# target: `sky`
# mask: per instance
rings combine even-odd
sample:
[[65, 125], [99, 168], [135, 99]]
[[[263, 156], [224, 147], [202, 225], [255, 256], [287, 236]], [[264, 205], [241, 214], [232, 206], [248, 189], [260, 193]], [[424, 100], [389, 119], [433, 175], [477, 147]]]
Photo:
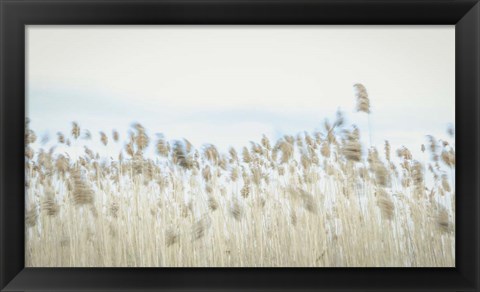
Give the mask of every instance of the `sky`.
[[[54, 138], [58, 131], [69, 133], [72, 121], [78, 122], [82, 128], [88, 128], [96, 140], [101, 129], [110, 135], [112, 129], [117, 129], [125, 139], [132, 122], [139, 122], [146, 127], [151, 137], [162, 132], [168, 140], [186, 138], [196, 146], [211, 142], [224, 151], [231, 145], [238, 148], [260, 140], [263, 133], [273, 140], [284, 135], [321, 129], [325, 119], [334, 120], [338, 108], [345, 113], [347, 125], [355, 124], [360, 128], [362, 142], [368, 147], [370, 129], [373, 146], [381, 147], [387, 139], [394, 149], [404, 145], [420, 156], [420, 147], [428, 133], [445, 140], [447, 126], [455, 122], [455, 26], [178, 26], [46, 26], [30, 25], [26, 32], [26, 62], [27, 115], [31, 120], [31, 127], [40, 136], [47, 134]], [[354, 83], [363, 83], [367, 89], [371, 103], [370, 128], [366, 113], [355, 113], [355, 99], [353, 87]]]

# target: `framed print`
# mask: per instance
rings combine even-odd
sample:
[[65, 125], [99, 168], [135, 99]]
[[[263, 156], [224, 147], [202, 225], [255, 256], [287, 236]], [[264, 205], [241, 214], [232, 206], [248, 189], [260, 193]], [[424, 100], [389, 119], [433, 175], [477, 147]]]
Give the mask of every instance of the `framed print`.
[[1, 272], [2, 291], [45, 290], [203, 290], [210, 289], [243, 290], [447, 290], [478, 291], [478, 152], [479, 4], [475, 1], [444, 2], [294, 1], [177, 1], [6, 1], [2, 2], [1, 195]]
[[[26, 28], [26, 211], [25, 265], [29, 267], [455, 267], [455, 159], [454, 26], [417, 27], [309, 26], [207, 26], [73, 27], [32, 25]], [[434, 109], [437, 115], [421, 114]]]

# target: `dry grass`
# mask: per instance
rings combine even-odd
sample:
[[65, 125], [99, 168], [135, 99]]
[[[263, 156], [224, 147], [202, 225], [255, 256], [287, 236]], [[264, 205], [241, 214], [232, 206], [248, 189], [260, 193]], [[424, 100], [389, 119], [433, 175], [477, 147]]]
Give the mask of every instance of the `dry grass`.
[[[360, 130], [344, 128], [343, 117], [340, 113], [334, 123], [325, 122], [325, 131], [284, 137], [272, 143], [266, 136], [238, 152], [232, 148], [224, 154], [211, 144], [197, 149], [188, 141], [168, 141], [160, 134], [153, 142], [140, 124], [134, 124], [118, 158], [110, 159], [86, 147], [84, 155], [74, 160], [69, 155], [30, 147], [36, 140], [35, 133], [27, 127], [25, 136], [26, 148], [26, 265], [32, 267], [60, 266], [65, 267], [285, 267], [289, 266], [318, 267], [381, 267], [390, 266], [413, 267], [422, 266], [443, 267], [455, 265], [454, 183], [455, 151], [451, 144], [430, 137], [426, 151], [430, 152], [431, 160], [415, 159], [407, 148], [397, 149], [397, 158], [392, 159], [390, 145], [386, 142], [383, 156], [377, 149], [363, 149], [359, 139]], [[70, 136], [58, 133], [58, 143], [73, 145], [93, 136], [74, 122]], [[369, 101], [363, 86], [357, 86], [360, 111], [369, 113]], [[104, 131], [100, 133], [101, 144], [122, 143], [119, 132], [113, 131], [110, 139]], [[155, 158], [145, 154], [151, 143], [156, 150]], [[425, 182], [426, 176], [432, 176], [433, 183], [428, 187]]]

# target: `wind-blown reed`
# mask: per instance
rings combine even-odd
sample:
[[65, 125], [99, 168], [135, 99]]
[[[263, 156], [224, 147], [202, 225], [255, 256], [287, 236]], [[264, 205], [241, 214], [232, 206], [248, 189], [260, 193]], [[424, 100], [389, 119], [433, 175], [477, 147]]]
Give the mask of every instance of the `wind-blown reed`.
[[[265, 137], [240, 149], [230, 148], [226, 154], [210, 144], [197, 148], [187, 140], [169, 141], [160, 133], [152, 141], [143, 125], [133, 124], [129, 137], [113, 130], [111, 137], [100, 131], [99, 143], [120, 143], [123, 147], [122, 153], [108, 153], [108, 157], [87, 147], [92, 133], [73, 122], [70, 137], [58, 132], [57, 141], [67, 147], [84, 147], [84, 154], [74, 159], [53, 149], [46, 150], [33, 145], [37, 139], [27, 120], [25, 133], [26, 211], [26, 266], [35, 267], [279, 267], [295, 266], [316, 267], [450, 267], [455, 265], [455, 187], [454, 183], [455, 155], [454, 144], [429, 137], [427, 150], [422, 144], [422, 151], [430, 151], [429, 159], [413, 157], [409, 149], [402, 147], [395, 152], [387, 140], [382, 152], [374, 148], [367, 149], [360, 143], [360, 129], [345, 127], [343, 115], [339, 113], [333, 123], [326, 121], [324, 131], [284, 136], [275, 142]], [[359, 111], [370, 113], [370, 105], [364, 85], [356, 85]], [[149, 147], [154, 147], [156, 155], [148, 154]], [[433, 183], [426, 184], [427, 175]]]

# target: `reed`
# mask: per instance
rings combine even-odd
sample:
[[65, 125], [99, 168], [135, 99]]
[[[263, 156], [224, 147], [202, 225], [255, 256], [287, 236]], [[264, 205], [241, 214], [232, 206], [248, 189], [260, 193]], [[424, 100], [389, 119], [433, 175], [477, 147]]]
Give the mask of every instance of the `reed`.
[[[449, 267], [455, 266], [455, 149], [453, 143], [429, 136], [427, 146], [422, 145], [422, 151], [429, 152], [429, 159], [416, 159], [406, 147], [394, 150], [387, 140], [379, 152], [374, 146], [365, 151], [360, 139], [360, 128], [346, 126], [343, 114], [339, 112], [334, 122], [325, 121], [324, 130], [311, 133], [304, 132], [272, 141], [266, 136], [239, 149], [230, 148], [225, 154], [212, 144], [197, 147], [187, 140], [169, 141], [159, 133], [152, 141], [143, 125], [133, 124], [128, 136], [116, 131], [99, 133], [99, 141], [106, 147], [94, 150], [91, 132], [74, 122], [69, 136], [58, 132], [57, 139], [68, 150], [44, 149], [36, 143], [37, 137], [27, 121], [25, 134], [26, 210], [26, 266], [35, 267], [295, 267]], [[370, 101], [364, 85], [357, 84], [357, 109], [370, 115]], [[109, 140], [124, 146], [120, 153], [105, 153]], [[84, 153], [77, 158], [70, 158], [68, 148], [84, 149]], [[447, 133], [454, 139], [454, 131], [450, 128]]]

